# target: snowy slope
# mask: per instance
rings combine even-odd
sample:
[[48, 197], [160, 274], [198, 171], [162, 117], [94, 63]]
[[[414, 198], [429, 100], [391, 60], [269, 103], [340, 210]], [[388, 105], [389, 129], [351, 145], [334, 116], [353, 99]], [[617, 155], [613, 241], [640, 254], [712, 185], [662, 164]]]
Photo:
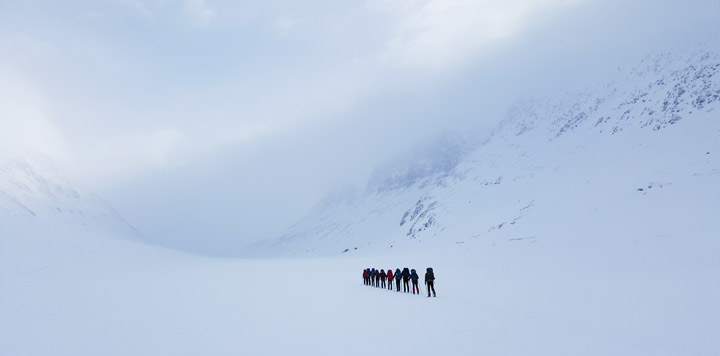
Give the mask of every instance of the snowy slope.
[[125, 239], [140, 239], [140, 235], [111, 206], [96, 195], [79, 190], [63, 173], [51, 159], [37, 154], [22, 154], [0, 147], [0, 236], [6, 238], [14, 234], [27, 234], [28, 230], [51, 232], [68, 231], [103, 234]]
[[392, 164], [395, 170], [380, 169], [364, 191], [329, 196], [277, 241], [253, 248], [268, 254], [289, 255], [331, 255], [365, 250], [384, 251], [394, 248], [424, 249], [421, 244], [442, 246], [535, 243], [584, 243], [595, 238], [622, 242], [683, 239], [693, 237], [717, 247], [711, 236], [720, 231], [718, 220], [712, 217], [720, 215], [720, 57], [716, 52], [650, 55], [630, 71], [620, 71], [603, 85], [581, 91], [523, 101], [508, 111], [508, 116], [490, 136], [469, 148], [467, 144], [441, 145], [434, 155]]

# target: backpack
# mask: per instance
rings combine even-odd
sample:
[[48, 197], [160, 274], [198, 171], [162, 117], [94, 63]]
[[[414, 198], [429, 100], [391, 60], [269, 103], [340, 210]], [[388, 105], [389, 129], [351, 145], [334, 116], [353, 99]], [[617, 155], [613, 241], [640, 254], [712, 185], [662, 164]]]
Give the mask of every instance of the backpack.
[[435, 277], [434, 278], [434, 273], [432, 268], [428, 267], [427, 270], [426, 275], [425, 277], [427, 281], [434, 281]]

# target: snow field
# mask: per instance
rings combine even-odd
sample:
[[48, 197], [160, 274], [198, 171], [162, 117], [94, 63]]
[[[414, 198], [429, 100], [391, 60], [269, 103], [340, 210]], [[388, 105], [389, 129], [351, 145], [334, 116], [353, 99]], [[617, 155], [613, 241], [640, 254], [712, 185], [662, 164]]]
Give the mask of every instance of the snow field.
[[[467, 355], [490, 354], [521, 355], [712, 355], [717, 348], [720, 288], [713, 281], [714, 271], [701, 264], [675, 268], [662, 263], [663, 257], [672, 258], [672, 250], [622, 246], [599, 252], [570, 246], [562, 250], [543, 242], [508, 244], [468, 251], [465, 246], [436, 252], [418, 251], [397, 255], [294, 259], [237, 260], [194, 256], [135, 243], [78, 236], [66, 236], [67, 248], [19, 256], [4, 252], [0, 282], [5, 287], [0, 304], [0, 355], [304, 355]], [[427, 266], [436, 269], [438, 298], [414, 295], [362, 285], [362, 268], [403, 268], [416, 268], [422, 277]]]

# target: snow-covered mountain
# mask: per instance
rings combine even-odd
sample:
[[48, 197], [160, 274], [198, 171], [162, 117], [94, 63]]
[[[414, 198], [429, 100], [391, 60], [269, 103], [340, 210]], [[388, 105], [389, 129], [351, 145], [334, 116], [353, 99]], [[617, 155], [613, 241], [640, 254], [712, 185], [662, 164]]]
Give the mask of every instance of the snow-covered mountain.
[[[643, 69], [620, 75], [613, 84], [559, 98], [547, 98], [517, 105], [491, 136], [458, 141], [450, 136], [379, 168], [364, 190], [334, 192], [282, 238], [257, 248], [268, 254], [333, 254], [337, 256], [315, 258], [233, 259], [192, 255], [132, 241], [98, 236], [133, 236], [133, 230], [102, 201], [77, 189], [45, 160], [0, 153], [0, 355], [335, 355], [464, 355], [491, 354], [530, 355], [714, 355], [718, 349], [720, 286], [714, 282], [719, 269], [720, 193], [719, 56], [702, 54], [689, 56], [663, 56], [644, 63]], [[363, 286], [359, 270], [369, 268], [435, 267], [437, 298]], [[424, 323], [408, 326], [395, 322], [380, 322], [380, 315], [396, 313], [402, 304], [405, 319], [421, 316]], [[319, 290], [304, 277], [313, 274], [332, 283]], [[375, 314], [354, 305], [377, 306]]]
[[580, 91], [522, 101], [509, 110], [507, 116], [489, 136], [470, 142], [445, 138], [418, 151], [416, 155], [400, 159], [378, 169], [364, 190], [334, 193], [322, 201], [303, 219], [294, 225], [279, 239], [251, 249], [269, 254], [290, 255], [328, 255], [370, 250], [411, 249], [424, 245], [473, 247], [523, 244], [536, 242], [593, 245], [594, 241], [637, 243], [642, 241], [671, 240], [679, 244], [692, 238], [702, 239], [701, 246], [720, 230], [720, 130], [720, 54], [700, 51], [648, 56], [631, 70], [619, 70], [607, 83]]
[[111, 236], [124, 239], [137, 240], [141, 239], [140, 234], [119, 215], [110, 205], [94, 194], [84, 192], [73, 184], [51, 159], [37, 154], [19, 154], [8, 149], [0, 147], [0, 235], [9, 239], [14, 239], [14, 235], [56, 235], [65, 232], [87, 233]]

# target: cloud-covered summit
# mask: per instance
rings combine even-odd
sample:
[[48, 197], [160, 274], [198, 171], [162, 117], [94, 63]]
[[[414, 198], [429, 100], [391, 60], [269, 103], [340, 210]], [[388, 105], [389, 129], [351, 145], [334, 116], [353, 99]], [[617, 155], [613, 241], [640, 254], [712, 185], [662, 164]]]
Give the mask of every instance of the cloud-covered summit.
[[364, 183], [378, 164], [445, 133], [483, 133], [500, 119], [508, 103], [529, 93], [561, 91], [580, 82], [601, 79], [619, 65], [655, 49], [670, 50], [681, 43], [718, 42], [717, 1], [568, 1], [554, 0], [470, 1], [438, 0], [330, 2], [326, 1], [133, 0], [60, 2], [43, 0], [11, 1], [0, 2], [0, 91], [6, 99], [0, 102], [0, 138], [5, 146], [41, 151], [61, 161], [75, 177], [115, 202], [124, 215], [149, 237], [170, 245], [199, 247], [213, 240], [217, 246], [273, 236], [308, 210], [333, 186]]

